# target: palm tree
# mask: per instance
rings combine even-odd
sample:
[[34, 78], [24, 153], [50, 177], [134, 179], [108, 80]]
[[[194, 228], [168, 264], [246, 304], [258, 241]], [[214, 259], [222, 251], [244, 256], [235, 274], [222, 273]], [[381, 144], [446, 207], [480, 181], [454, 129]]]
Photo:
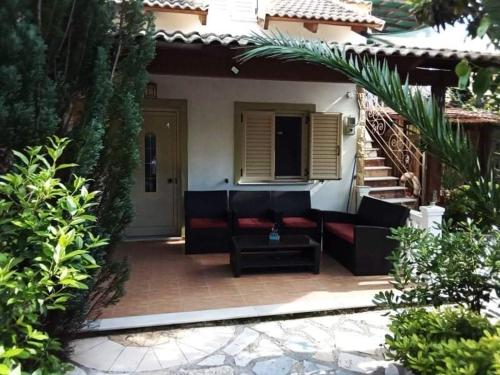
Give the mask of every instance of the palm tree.
[[254, 34], [250, 37], [251, 47], [239, 55], [238, 59], [243, 62], [256, 58], [273, 58], [288, 61], [303, 61], [324, 66], [342, 73], [354, 82], [380, 98], [383, 102], [418, 128], [420, 132], [423, 148], [439, 158], [445, 164], [456, 171], [470, 187], [466, 192], [470, 201], [468, 209], [472, 212], [481, 211], [483, 219], [483, 226], [500, 225], [500, 186], [494, 182], [492, 170], [482, 174], [477, 154], [469, 139], [460, 126], [455, 127], [448, 121], [434, 98], [425, 98], [420, 91], [410, 90], [408, 79], [403, 83], [397, 70], [391, 70], [385, 60], [381, 62], [375, 58], [370, 58], [348, 55], [345, 50], [318, 40], [294, 39], [279, 33], [266, 35]]

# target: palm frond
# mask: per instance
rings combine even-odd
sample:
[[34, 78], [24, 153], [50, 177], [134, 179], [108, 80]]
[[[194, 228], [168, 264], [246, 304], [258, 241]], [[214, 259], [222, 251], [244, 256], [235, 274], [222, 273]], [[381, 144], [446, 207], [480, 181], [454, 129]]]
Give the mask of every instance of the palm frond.
[[303, 61], [309, 63], [321, 65], [344, 74], [354, 83], [359, 85], [380, 98], [383, 102], [418, 128], [423, 142], [431, 153], [438, 157], [447, 165], [458, 172], [476, 193], [477, 199], [482, 200], [480, 204], [496, 214], [498, 207], [491, 207], [491, 201], [487, 202], [488, 197], [499, 196], [498, 187], [488, 176], [484, 177], [478, 162], [478, 155], [461, 126], [455, 128], [447, 119], [434, 98], [424, 98], [419, 90], [415, 91], [410, 89], [408, 76], [403, 84], [397, 69], [391, 69], [386, 60], [381, 61], [374, 58], [362, 57], [352, 54], [348, 55], [344, 48], [318, 40], [296, 39], [282, 33], [259, 34], [255, 33], [248, 38], [252, 46], [237, 57], [240, 62], [245, 62], [257, 58], [269, 58], [287, 61]]

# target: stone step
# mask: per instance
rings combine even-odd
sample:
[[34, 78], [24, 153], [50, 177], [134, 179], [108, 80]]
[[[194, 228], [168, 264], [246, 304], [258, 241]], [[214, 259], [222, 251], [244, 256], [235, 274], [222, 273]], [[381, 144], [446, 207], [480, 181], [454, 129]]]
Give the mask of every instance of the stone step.
[[397, 198], [406, 198], [407, 188], [403, 186], [384, 186], [382, 187], [374, 187], [370, 189], [369, 195], [380, 199]]
[[376, 177], [391, 176], [392, 172], [392, 167], [384, 166], [368, 166], [366, 167], [365, 168], [365, 173], [367, 177]]
[[385, 157], [381, 157], [375, 156], [377, 157], [366, 157], [364, 158], [365, 164], [365, 166], [383, 166], [385, 162]]
[[404, 198], [392, 198], [384, 199], [384, 201], [395, 204], [405, 204], [403, 205], [412, 204], [417, 204], [418, 200], [416, 198], [406, 197]]
[[383, 186], [381, 187], [374, 187], [370, 189], [370, 192], [379, 192], [397, 190], [405, 191], [408, 189], [404, 186]]
[[372, 187], [386, 187], [390, 186], [392, 187], [399, 186], [399, 178], [392, 176], [384, 176], [382, 177], [365, 177], [364, 179], [365, 185]]

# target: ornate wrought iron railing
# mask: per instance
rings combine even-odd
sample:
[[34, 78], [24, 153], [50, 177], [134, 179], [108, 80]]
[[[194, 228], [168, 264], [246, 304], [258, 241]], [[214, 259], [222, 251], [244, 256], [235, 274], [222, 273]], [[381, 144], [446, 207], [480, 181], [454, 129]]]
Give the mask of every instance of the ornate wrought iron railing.
[[[423, 161], [423, 154], [416, 145], [417, 140], [415, 134], [411, 133], [403, 120], [391, 113], [383, 106], [379, 105], [373, 100], [369, 100], [366, 113], [366, 128], [376, 147], [380, 148], [389, 166], [393, 167], [394, 175], [409, 180], [417, 180], [419, 185], [422, 177]], [[419, 197], [418, 189], [413, 189], [415, 196]]]

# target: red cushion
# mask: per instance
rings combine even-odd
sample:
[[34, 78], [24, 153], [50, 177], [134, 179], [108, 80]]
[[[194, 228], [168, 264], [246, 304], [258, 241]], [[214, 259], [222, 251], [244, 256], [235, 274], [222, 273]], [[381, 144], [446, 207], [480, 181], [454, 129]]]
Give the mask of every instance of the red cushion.
[[343, 223], [331, 222], [325, 224], [325, 229], [331, 233], [334, 234], [352, 244], [354, 243], [354, 224], [347, 223]]
[[193, 218], [191, 219], [190, 220], [190, 225], [192, 229], [212, 229], [219, 228], [224, 229], [228, 228], [228, 224], [224, 219], [214, 218]]
[[238, 220], [238, 226], [241, 228], [255, 228], [270, 229], [273, 227], [274, 223], [271, 221], [267, 219], [263, 218], [241, 218], [239, 219]]
[[283, 219], [283, 223], [285, 227], [296, 228], [302, 228], [313, 229], [317, 227], [317, 223], [314, 221], [310, 219], [303, 217], [284, 217]]

